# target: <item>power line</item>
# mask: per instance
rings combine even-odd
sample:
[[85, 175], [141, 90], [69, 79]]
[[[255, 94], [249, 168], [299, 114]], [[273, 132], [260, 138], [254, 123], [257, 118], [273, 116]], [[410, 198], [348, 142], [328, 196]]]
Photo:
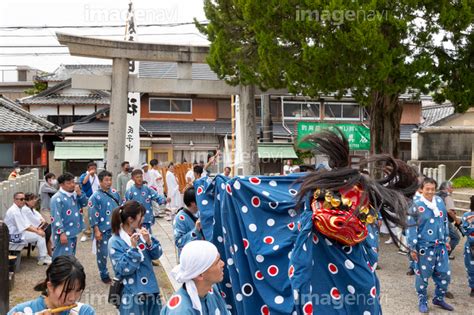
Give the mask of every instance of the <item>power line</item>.
[[[47, 25], [41, 26], [0, 26], [0, 30], [14, 30], [27, 29], [31, 30], [52, 29], [59, 29], [74, 28], [78, 29], [85, 28], [93, 28], [91, 29], [100, 28], [122, 28], [125, 26], [122, 24], [118, 25], [67, 25], [45, 26]], [[153, 24], [145, 24], [137, 25], [136, 28], [149, 27], [173, 27], [196, 24], [194, 22], [181, 22], [177, 23], [173, 23]], [[199, 24], [207, 24], [209, 21], [198, 21]]]

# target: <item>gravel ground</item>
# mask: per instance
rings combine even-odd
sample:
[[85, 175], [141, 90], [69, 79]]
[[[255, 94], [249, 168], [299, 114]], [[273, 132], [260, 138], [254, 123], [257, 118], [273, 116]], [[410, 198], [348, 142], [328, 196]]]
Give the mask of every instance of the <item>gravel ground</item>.
[[[414, 277], [406, 275], [408, 263], [406, 257], [397, 253], [397, 248], [392, 245], [385, 245], [386, 236], [381, 237], [380, 262], [381, 270], [377, 271], [381, 284], [382, 294], [381, 296], [384, 314], [417, 314], [417, 297], [414, 287]], [[77, 256], [84, 265], [87, 275], [87, 286], [82, 298], [82, 302], [91, 304], [100, 315], [116, 314], [115, 309], [106, 302], [108, 287], [99, 280], [98, 272], [95, 260], [90, 251], [91, 241], [78, 244], [78, 252]], [[444, 312], [430, 303], [431, 314], [474, 314], [474, 298], [469, 297], [466, 273], [464, 268], [462, 251], [464, 247], [460, 245], [455, 249], [456, 260], [451, 260], [452, 280], [449, 290], [455, 295], [454, 300], [448, 300], [455, 308], [455, 312]], [[36, 259], [25, 257], [22, 263], [22, 271], [16, 275], [14, 289], [11, 293], [10, 304], [12, 306], [24, 301], [37, 297], [38, 293], [33, 291], [33, 285], [43, 279], [46, 267], [36, 266]], [[173, 290], [162, 268], [157, 266], [156, 271], [164, 297], [169, 297]], [[430, 279], [429, 293], [431, 297], [434, 290], [433, 283]]]

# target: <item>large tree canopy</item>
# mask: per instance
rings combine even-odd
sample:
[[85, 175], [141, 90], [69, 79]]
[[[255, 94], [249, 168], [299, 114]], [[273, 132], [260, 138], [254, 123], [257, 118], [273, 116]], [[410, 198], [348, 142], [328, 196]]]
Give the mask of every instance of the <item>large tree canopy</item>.
[[399, 155], [398, 143], [402, 105], [399, 100], [400, 95], [407, 92], [416, 94], [434, 92], [438, 101], [450, 99], [460, 112], [474, 104], [473, 79], [473, 34], [474, 0], [427, 0], [423, 1], [405, 0], [398, 1], [380, 0], [365, 1], [317, 0], [205, 0], [205, 12], [210, 24], [198, 26], [201, 32], [207, 35], [211, 45], [208, 63], [217, 74], [231, 84], [254, 84], [263, 89], [287, 87], [290, 92], [315, 97], [331, 94], [341, 97], [350, 93], [360, 104], [368, 106], [371, 117], [372, 150], [377, 153], [385, 152]]

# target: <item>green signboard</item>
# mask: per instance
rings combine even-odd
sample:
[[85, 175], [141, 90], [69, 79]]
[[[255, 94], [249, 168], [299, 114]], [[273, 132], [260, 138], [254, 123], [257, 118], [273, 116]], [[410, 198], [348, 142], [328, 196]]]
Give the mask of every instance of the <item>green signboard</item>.
[[324, 123], [302, 122], [298, 122], [297, 129], [297, 147], [300, 149], [310, 149], [312, 148], [310, 144], [302, 141], [306, 136], [319, 132], [325, 129], [329, 129], [337, 127], [341, 130], [349, 142], [350, 150], [370, 150], [370, 132], [369, 128], [360, 125], [354, 124], [330, 124]]

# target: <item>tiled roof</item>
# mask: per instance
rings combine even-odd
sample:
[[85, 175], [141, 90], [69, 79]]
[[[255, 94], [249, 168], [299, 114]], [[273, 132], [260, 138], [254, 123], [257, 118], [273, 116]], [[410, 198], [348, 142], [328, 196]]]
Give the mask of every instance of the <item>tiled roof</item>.
[[60, 128], [49, 121], [33, 115], [20, 107], [12, 101], [0, 95], [0, 132], [6, 133], [11, 132], [27, 133], [32, 132], [54, 132]]
[[53, 82], [63, 81], [71, 78], [72, 74], [97, 75], [103, 75], [112, 73], [112, 66], [110, 65], [91, 64], [87, 65], [74, 64], [72, 65], [62, 65], [57, 68], [53, 73], [36, 78], [41, 81], [48, 81]]
[[[167, 79], [177, 79], [177, 63], [167, 62], [151, 62], [141, 61], [139, 64], [139, 77], [144, 78]], [[217, 76], [210, 68], [207, 64], [202, 64], [192, 63], [192, 80], [219, 80]]]
[[424, 120], [422, 124], [423, 127], [430, 126], [443, 119], [454, 114], [454, 108], [451, 103], [447, 103], [445, 104], [435, 105], [423, 106], [422, 109], [422, 116]]
[[[204, 122], [176, 121], [141, 121], [141, 130], [143, 134], [147, 134], [147, 132], [151, 132], [154, 134], [209, 134], [222, 135], [231, 134], [232, 130], [231, 123], [230, 121], [208, 121]], [[73, 129], [74, 133], [80, 132], [84, 133], [105, 134], [108, 132], [108, 121], [95, 120], [87, 123], [75, 123]], [[274, 136], [281, 136], [286, 137], [290, 134], [285, 130], [281, 124], [275, 123], [273, 125]]]
[[71, 87], [71, 78], [64, 81], [35, 95], [26, 97], [19, 100], [20, 105], [54, 105], [110, 105], [110, 93], [105, 91], [91, 90], [89, 96], [81, 95], [76, 96], [74, 95], [61, 95], [61, 90]]

